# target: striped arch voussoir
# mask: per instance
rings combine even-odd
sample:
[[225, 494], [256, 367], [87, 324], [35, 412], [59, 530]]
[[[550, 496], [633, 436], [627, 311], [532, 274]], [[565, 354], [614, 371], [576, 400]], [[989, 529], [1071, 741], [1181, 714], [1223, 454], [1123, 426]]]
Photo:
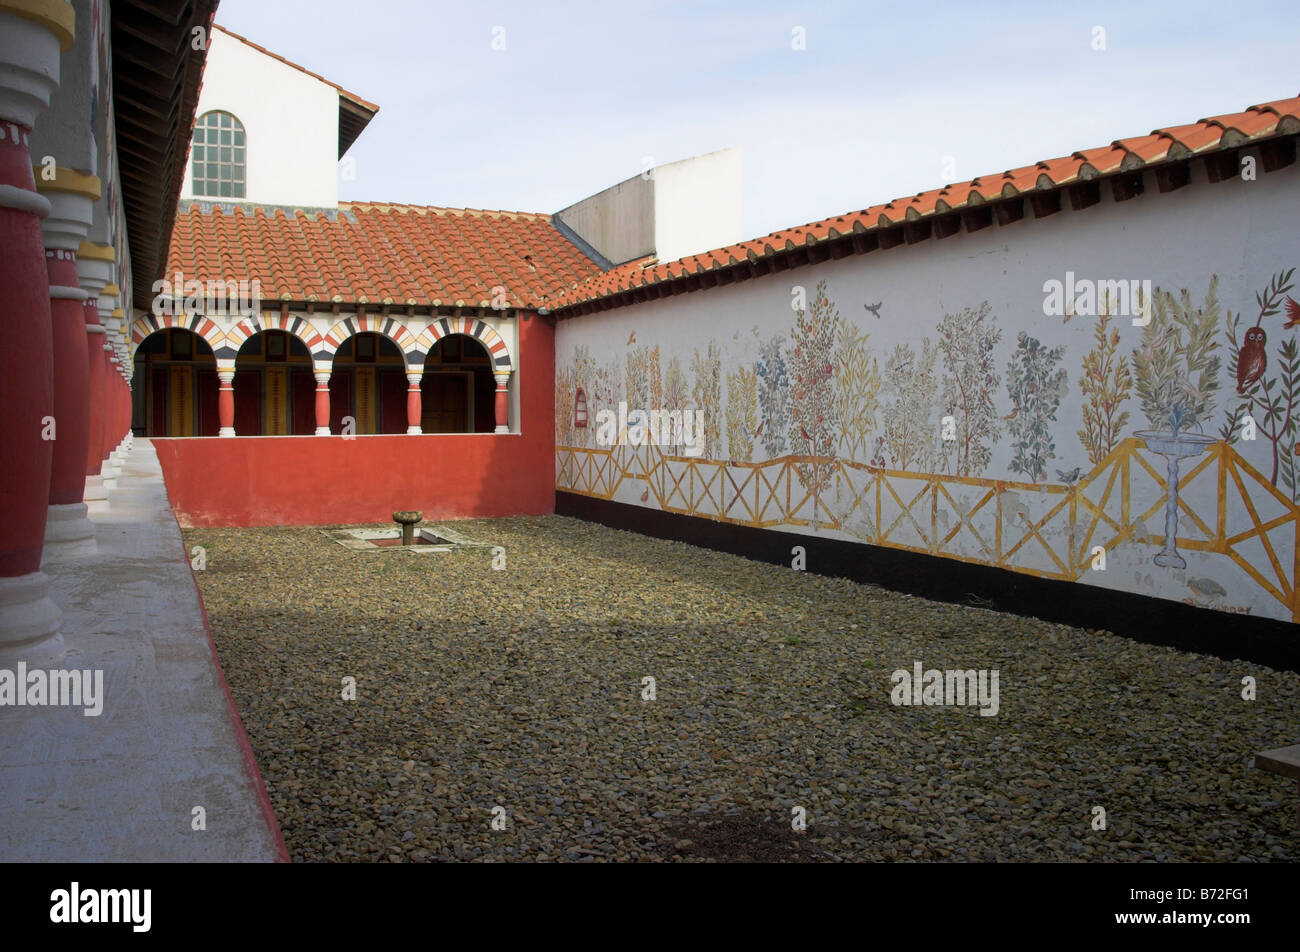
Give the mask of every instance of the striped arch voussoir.
[[183, 314], [156, 314], [150, 313], [136, 319], [131, 326], [133, 343], [137, 346], [153, 333], [168, 328], [179, 328], [192, 331], [208, 343], [215, 353], [221, 347], [225, 337], [215, 323], [200, 314], [189, 315]]
[[404, 355], [409, 355], [416, 345], [416, 337], [404, 324], [391, 316], [375, 315], [352, 315], [338, 322], [311, 348], [314, 358], [331, 360], [344, 341], [357, 334], [365, 332], [374, 332], [387, 337], [395, 343]]
[[472, 337], [480, 342], [488, 351], [492, 361], [494, 370], [513, 370], [512, 359], [505, 342], [495, 330], [479, 319], [470, 317], [465, 318], [445, 317], [434, 320], [418, 340], [419, 349], [426, 353], [442, 338], [454, 334], [461, 334]]
[[244, 318], [229, 332], [225, 335], [226, 345], [237, 352], [248, 339], [258, 333], [270, 330], [282, 330], [297, 337], [312, 354], [323, 346], [323, 338], [308, 321], [298, 316], [266, 312]]

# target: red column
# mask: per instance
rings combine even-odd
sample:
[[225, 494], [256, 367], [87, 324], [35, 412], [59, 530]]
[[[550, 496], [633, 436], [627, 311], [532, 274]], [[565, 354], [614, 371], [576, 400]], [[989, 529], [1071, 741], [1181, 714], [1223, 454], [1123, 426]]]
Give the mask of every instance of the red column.
[[408, 372], [407, 376], [408, 382], [407, 411], [408, 423], [407, 434], [422, 434], [421, 420], [422, 416], [421, 382], [422, 372], [416, 372]]
[[494, 372], [496, 384], [495, 401], [495, 433], [509, 433], [508, 420], [509, 402], [508, 385], [510, 376], [510, 372]]
[[53, 448], [53, 442], [42, 438], [47, 419], [53, 415], [53, 334], [40, 220], [49, 213], [49, 203], [35, 191], [29, 147], [30, 128], [7, 121], [0, 127], [0, 195], [0, 233], [3, 237], [3, 252], [0, 256], [0, 314], [4, 314], [4, 366], [0, 376], [0, 442], [4, 455], [4, 478], [0, 490], [0, 658], [42, 656], [60, 651], [59, 611], [48, 598], [48, 580], [39, 570], [43, 552]]
[[[219, 389], [219, 437], [235, 437], [233, 422], [234, 418], [233, 369], [219, 369], [218, 374], [220, 384]], [[319, 396], [318, 398], [318, 421], [319, 419]]]
[[85, 472], [87, 476], [99, 476], [104, 451], [106, 404], [106, 355], [104, 349], [107, 333], [100, 322], [97, 301], [88, 300], [84, 308], [85, 334], [89, 388], [89, 429]]
[[94, 549], [94, 528], [87, 518], [83, 501], [85, 468], [89, 438], [89, 383], [84, 310], [85, 292], [79, 287], [75, 251], [50, 247], [46, 252], [47, 272], [50, 286], [53, 339], [54, 416], [56, 423], [56, 438], [53, 442], [49, 503], [52, 507], [47, 526], [46, 542], [75, 543], [79, 549]]
[[316, 387], [315, 398], [315, 417], [316, 421], [315, 436], [330, 436], [330, 420], [331, 408], [329, 387], [330, 371], [315, 372]]

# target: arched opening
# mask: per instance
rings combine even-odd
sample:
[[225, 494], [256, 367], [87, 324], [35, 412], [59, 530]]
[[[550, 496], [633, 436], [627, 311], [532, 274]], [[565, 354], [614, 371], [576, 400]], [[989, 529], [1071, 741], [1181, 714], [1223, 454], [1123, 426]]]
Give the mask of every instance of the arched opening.
[[495, 428], [495, 382], [490, 355], [480, 342], [471, 336], [456, 334], [441, 338], [426, 356], [421, 384], [421, 428], [424, 433], [493, 433]]
[[146, 437], [165, 437], [216, 436], [219, 432], [217, 367], [215, 357], [209, 344], [194, 332], [180, 328], [167, 328], [152, 333], [141, 342], [136, 352], [133, 379], [135, 399], [133, 430]]
[[361, 332], [343, 341], [335, 355], [330, 381], [331, 433], [341, 433], [345, 415], [353, 417], [355, 434], [403, 434], [407, 428], [406, 408], [407, 382], [405, 357], [392, 339], [374, 332]]
[[315, 427], [315, 382], [311, 357], [306, 345], [293, 335], [281, 330], [266, 330], [253, 335], [244, 342], [236, 357], [233, 384], [235, 433], [239, 436], [272, 435], [312, 435]]
[[196, 120], [191, 148], [191, 174], [193, 194], [197, 197], [226, 198], [244, 198], [246, 187], [246, 142], [244, 125], [230, 113], [218, 110], [205, 113]]

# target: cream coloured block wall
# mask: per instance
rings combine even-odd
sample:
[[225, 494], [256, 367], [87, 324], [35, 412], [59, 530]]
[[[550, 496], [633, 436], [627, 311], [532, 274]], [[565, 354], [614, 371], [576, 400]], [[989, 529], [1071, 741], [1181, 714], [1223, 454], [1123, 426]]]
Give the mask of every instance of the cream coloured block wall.
[[245, 127], [247, 146], [247, 187], [244, 199], [217, 199], [193, 194], [191, 153], [181, 191], [181, 199], [332, 208], [338, 205], [338, 128], [339, 90], [259, 51], [215, 28], [210, 34], [208, 56], [196, 118], [213, 109], [231, 112]]
[[[1244, 181], [1207, 182], [1204, 167], [1193, 164], [1190, 186], [1162, 195], [1148, 172], [1145, 194], [1119, 204], [1104, 184], [1100, 204], [1018, 222], [868, 253], [560, 321], [557, 331], [557, 487], [636, 505], [845, 540], [908, 549], [1229, 611], [1291, 620], [1295, 616], [1300, 424], [1275, 441], [1260, 406], [1248, 402], [1269, 379], [1278, 394], [1298, 328], [1285, 328], [1287, 296], [1300, 301], [1297, 281], [1260, 325], [1267, 337], [1264, 375], [1239, 394], [1228, 333], [1235, 323], [1238, 345], [1260, 315], [1256, 300], [1300, 264], [1293, 209], [1300, 194], [1300, 164]], [[1167, 419], [1144, 412], [1137, 358], [1172, 353], [1185, 289], [1188, 315], [1212, 314], [1209, 354], [1219, 362], [1214, 388], [1175, 365], [1168, 377], [1177, 389], [1209, 390], [1210, 413], [1185, 433], [1207, 440], [1180, 463], [1176, 537], [1185, 567], [1157, 562], [1165, 537], [1167, 459], [1146, 445], [1138, 432], [1168, 428]], [[1068, 277], [1092, 280], [1140, 280], [1174, 296], [1145, 329], [1126, 313], [1109, 319], [1104, 348], [1097, 341], [1099, 313], [1045, 314], [1045, 282]], [[676, 448], [597, 446], [597, 415], [624, 402], [647, 409], [703, 408], [707, 441], [700, 461], [691, 462]], [[1113, 370], [1122, 359], [1132, 379], [1110, 420], [1116, 431], [1096, 446], [1084, 417], [1099, 404], [1088, 363], [1104, 351]], [[590, 425], [577, 430], [571, 420], [576, 388], [584, 388]], [[1243, 438], [1243, 406], [1259, 425], [1254, 439]], [[1093, 546], [1106, 547], [1104, 570], [1092, 567]], [[1300, 373], [1289, 405], [1300, 420]], [[1228, 445], [1217, 434], [1232, 419], [1236, 438]], [[945, 416], [953, 417], [954, 439], [944, 440]]]

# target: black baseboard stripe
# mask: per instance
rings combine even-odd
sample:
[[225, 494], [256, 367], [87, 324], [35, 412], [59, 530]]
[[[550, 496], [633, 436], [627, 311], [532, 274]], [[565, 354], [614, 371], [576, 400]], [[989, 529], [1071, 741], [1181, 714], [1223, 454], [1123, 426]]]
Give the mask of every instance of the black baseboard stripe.
[[1214, 611], [1168, 600], [1048, 579], [917, 553], [691, 517], [556, 490], [556, 513], [658, 538], [671, 539], [764, 562], [790, 566], [792, 546], [805, 546], [809, 570], [941, 601], [970, 604], [972, 595], [987, 607], [1079, 627], [1107, 630], [1142, 642], [1258, 663], [1277, 669], [1300, 672], [1300, 626], [1286, 622]]

